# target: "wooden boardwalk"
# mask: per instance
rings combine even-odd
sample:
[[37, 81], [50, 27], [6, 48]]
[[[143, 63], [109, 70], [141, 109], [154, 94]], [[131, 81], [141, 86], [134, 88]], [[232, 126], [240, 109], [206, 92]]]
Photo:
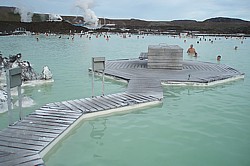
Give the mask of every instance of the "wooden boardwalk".
[[244, 77], [244, 74], [228, 66], [218, 64], [194, 61], [184, 61], [182, 70], [156, 69], [147, 69], [147, 60], [133, 59], [135, 60], [123, 60], [107, 61], [106, 64], [105, 75], [125, 80], [128, 82], [128, 87], [125, 93], [112, 94], [98, 97], [72, 100], [47, 104], [24, 118], [16, 124], [8, 127], [0, 132], [0, 165], [28, 165], [44, 165], [42, 158], [46, 153], [55, 144], [83, 118], [104, 114], [118, 112], [125, 109], [134, 108], [138, 106], [145, 106], [149, 104], [155, 104], [160, 102], [163, 97], [162, 83], [179, 83], [194, 84], [196, 83], [205, 85], [214, 82], [239, 77]]
[[45, 165], [40, 155], [43, 156], [47, 148], [61, 136], [81, 118], [86, 115], [90, 115], [96, 113], [104, 112], [108, 110], [114, 110], [114, 112], [120, 108], [126, 108], [145, 104], [150, 103], [158, 103], [159, 99], [153, 96], [133, 93], [117, 93], [119, 94], [114, 94], [92, 98], [79, 99], [67, 101], [52, 103], [48, 104], [44, 106], [32, 113], [16, 124], [8, 127], [0, 132], [0, 165], [6, 166], [11, 165]]
[[150, 78], [140, 78], [136, 79], [133, 79], [129, 80], [128, 89], [127, 87], [127, 92], [131, 94], [139, 94], [148, 96], [150, 95], [160, 99], [164, 98], [163, 97], [163, 91], [160, 79], [153, 79], [153, 80]]
[[167, 83], [172, 84], [172, 83], [179, 84], [183, 83], [191, 85], [197, 84], [202, 85], [207, 85], [217, 82], [215, 81], [228, 80], [231, 78], [244, 78], [244, 74], [237, 70], [229, 66], [222, 64], [213, 63], [196, 61], [183, 61], [183, 65], [182, 70], [160, 69], [147, 69], [147, 60], [132, 59], [130, 60], [117, 60], [107, 61], [106, 65], [105, 74], [113, 77], [129, 81], [130, 80], [139, 79], [141, 78], [151, 80], [159, 80], [163, 83]]

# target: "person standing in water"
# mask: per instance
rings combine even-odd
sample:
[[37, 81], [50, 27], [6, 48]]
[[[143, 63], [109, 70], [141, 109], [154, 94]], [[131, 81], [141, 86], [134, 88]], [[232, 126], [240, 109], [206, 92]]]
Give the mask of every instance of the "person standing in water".
[[221, 56], [219, 54], [217, 57], [217, 61], [220, 61], [221, 60]]
[[188, 48], [187, 53], [191, 55], [194, 55], [196, 57], [197, 56], [197, 52], [196, 51], [194, 47], [193, 49], [193, 43], [192, 45], [191, 43], [190, 48]]

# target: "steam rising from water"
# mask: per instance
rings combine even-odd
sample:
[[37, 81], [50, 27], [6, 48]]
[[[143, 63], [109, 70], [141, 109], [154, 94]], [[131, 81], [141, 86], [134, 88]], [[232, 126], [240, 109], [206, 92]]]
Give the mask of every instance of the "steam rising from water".
[[92, 8], [94, 4], [94, 1], [92, 0], [77, 0], [75, 4], [75, 7], [79, 8], [80, 10], [84, 12], [83, 15], [85, 21], [87, 25], [88, 25], [94, 28], [98, 26], [98, 19], [93, 10], [91, 10], [91, 6]]
[[52, 21], [62, 21], [63, 20], [61, 16], [57, 14], [49, 14], [49, 20]]
[[29, 10], [23, 6], [19, 7], [17, 7], [14, 12], [16, 13], [20, 13], [19, 14], [21, 18], [21, 22], [32, 22], [32, 17], [34, 13]]

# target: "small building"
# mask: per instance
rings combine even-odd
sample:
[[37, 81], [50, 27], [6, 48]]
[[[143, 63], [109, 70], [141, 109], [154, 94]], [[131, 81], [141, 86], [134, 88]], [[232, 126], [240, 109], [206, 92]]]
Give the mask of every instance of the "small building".
[[165, 69], [182, 70], [183, 56], [183, 49], [177, 45], [149, 45], [148, 48], [148, 65], [147, 63], [148, 68], [155, 69]]

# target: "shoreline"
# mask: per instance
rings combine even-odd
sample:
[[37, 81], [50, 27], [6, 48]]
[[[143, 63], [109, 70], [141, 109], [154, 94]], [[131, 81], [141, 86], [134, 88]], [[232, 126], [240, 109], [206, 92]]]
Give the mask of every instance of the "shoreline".
[[[9, 36], [30, 36], [45, 35], [77, 35], [94, 34], [100, 34], [104, 33], [115, 34], [123, 34], [140, 35], [157, 35], [174, 36], [181, 36], [181, 33], [186, 33], [184, 32], [176, 33], [170, 32], [172, 31], [160, 32], [143, 32], [143, 34], [136, 33], [132, 32], [126, 32], [108, 31], [109, 32], [101, 31], [103, 32], [93, 31], [89, 32], [87, 31], [83, 33], [70, 33], [72, 34], [66, 33], [48, 33], [38, 32], [40, 33], [30, 32], [28, 31], [29, 34], [26, 34], [26, 32], [21, 33], [23, 34], [4, 33], [0, 33], [0, 37]], [[246, 38], [250, 37], [250, 34], [243, 34], [239, 33], [231, 34], [210, 33], [195, 33], [189, 36], [188, 35], [182, 36], [183, 38], [192, 36], [195, 37], [202, 37], [200, 36], [209, 37], [231, 37]]]

